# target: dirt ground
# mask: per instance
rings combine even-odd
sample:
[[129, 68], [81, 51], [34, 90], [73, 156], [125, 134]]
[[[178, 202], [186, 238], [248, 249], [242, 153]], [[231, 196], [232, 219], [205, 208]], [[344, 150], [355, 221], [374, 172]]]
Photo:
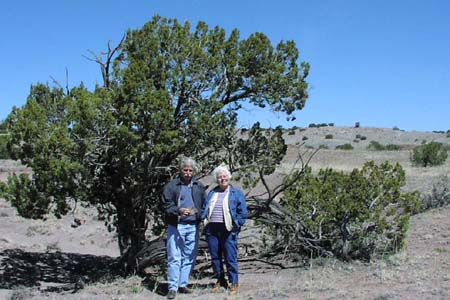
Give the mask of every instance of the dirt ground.
[[[366, 263], [357, 261], [345, 263], [332, 259], [313, 260], [311, 265], [288, 269], [266, 266], [260, 269], [250, 266], [244, 256], [240, 262], [240, 274], [241, 290], [237, 297], [232, 298], [225, 292], [215, 294], [210, 291], [212, 279], [193, 279], [194, 295], [178, 295], [178, 299], [262, 299], [379, 299], [450, 299], [450, 207], [444, 207], [413, 216], [410, 223], [406, 248], [398, 254]], [[49, 217], [46, 221], [22, 219], [4, 199], [0, 199], [0, 299], [10, 300], [29, 299], [90, 299], [94, 300], [119, 299], [165, 299], [164, 290], [165, 278], [159, 278], [159, 285], [140, 277], [116, 278], [111, 281], [100, 280], [83, 283], [83, 276], [74, 281], [77, 292], [62, 291], [62, 287], [73, 281], [70, 273], [83, 274], [88, 278], [109, 270], [114, 259], [119, 254], [114, 233], [107, 232], [102, 222], [96, 218], [96, 210], [78, 207], [72, 213], [60, 219]], [[418, 169], [409, 164], [409, 151], [367, 151], [362, 147], [353, 151], [324, 150], [318, 153], [311, 162], [313, 169], [325, 167], [347, 170], [360, 166], [367, 160], [400, 162], [405, 169], [407, 177], [406, 190], [416, 189], [426, 192], [437, 177], [450, 173], [449, 160], [444, 166]], [[347, 140], [351, 142], [356, 133], [385, 144], [392, 140], [404, 144], [420, 143], [424, 139], [429, 141], [438, 138], [447, 143], [447, 138], [437, 133], [407, 133], [397, 130], [356, 128], [358, 133], [348, 128], [325, 128], [339, 138], [339, 143], [345, 139], [341, 132], [346, 132]], [[303, 131], [294, 136], [290, 135], [288, 142], [292, 145], [301, 140], [301, 134], [308, 134], [310, 143], [318, 144], [330, 141], [323, 139], [324, 131]], [[5, 180], [7, 173], [27, 171], [12, 161], [1, 161], [0, 180]], [[291, 166], [297, 150], [291, 147], [281, 169], [287, 169]], [[43, 276], [50, 271], [54, 273], [54, 278]], [[250, 234], [247, 228], [242, 234]], [[388, 132], [393, 132], [395, 136], [391, 137]]]

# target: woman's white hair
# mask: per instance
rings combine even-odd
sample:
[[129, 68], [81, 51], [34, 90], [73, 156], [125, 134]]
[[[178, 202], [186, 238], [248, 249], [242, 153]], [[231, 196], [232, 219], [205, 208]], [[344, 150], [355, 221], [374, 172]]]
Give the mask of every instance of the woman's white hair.
[[217, 182], [217, 178], [220, 174], [225, 173], [228, 177], [230, 180], [232, 175], [227, 166], [223, 165], [220, 165], [213, 170], [213, 175], [216, 182]]

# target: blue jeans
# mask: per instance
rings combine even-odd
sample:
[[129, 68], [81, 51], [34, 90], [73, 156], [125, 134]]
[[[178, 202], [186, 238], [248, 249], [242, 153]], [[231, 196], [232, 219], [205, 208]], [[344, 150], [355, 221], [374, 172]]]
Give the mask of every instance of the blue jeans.
[[224, 223], [209, 223], [205, 229], [205, 233], [211, 257], [212, 265], [214, 273], [214, 277], [220, 280], [224, 279], [224, 275], [223, 258], [225, 262], [227, 271], [228, 279], [231, 284], [239, 282], [238, 275], [238, 247], [237, 249], [238, 232], [233, 232], [227, 231]]
[[189, 276], [194, 268], [197, 254], [198, 242], [198, 225], [188, 224], [178, 224], [177, 227], [172, 225], [168, 225], [167, 244], [168, 272], [168, 289], [177, 291], [179, 287], [187, 287], [189, 280]]

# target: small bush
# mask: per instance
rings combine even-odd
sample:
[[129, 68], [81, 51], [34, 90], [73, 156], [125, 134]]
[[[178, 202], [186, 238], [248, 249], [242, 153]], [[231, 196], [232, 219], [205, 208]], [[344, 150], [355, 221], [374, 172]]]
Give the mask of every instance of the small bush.
[[367, 147], [367, 150], [382, 151], [386, 149], [384, 145], [383, 145], [377, 141], [371, 141]]
[[411, 154], [410, 158], [413, 164], [417, 166], [427, 167], [428, 166], [435, 166], [443, 164], [446, 160], [448, 156], [447, 150], [445, 146], [441, 143], [433, 141], [434, 142], [427, 143], [414, 148]]
[[333, 135], [331, 134], [327, 134], [326, 136], [325, 134], [325, 139], [333, 139]]
[[302, 139], [303, 141], [308, 140], [308, 137], [307, 136], [303, 136]]
[[7, 135], [3, 133], [0, 133], [0, 159], [9, 159], [11, 158], [7, 149]]
[[338, 145], [334, 148], [337, 150], [353, 150], [354, 148], [351, 144], [347, 143], [346, 144]]
[[362, 136], [361, 135], [360, 140], [366, 140], [368, 138], [366, 136]]
[[355, 138], [358, 139], [362, 138], [361, 137], [361, 135], [360, 134], [356, 134]]
[[359, 128], [360, 126], [360, 122], [355, 122], [355, 128]]
[[319, 145], [319, 149], [328, 149], [330, 148], [326, 145], [323, 144]]
[[391, 144], [387, 144], [385, 147], [386, 150], [391, 151], [396, 151], [401, 150], [401, 149], [400, 145]]

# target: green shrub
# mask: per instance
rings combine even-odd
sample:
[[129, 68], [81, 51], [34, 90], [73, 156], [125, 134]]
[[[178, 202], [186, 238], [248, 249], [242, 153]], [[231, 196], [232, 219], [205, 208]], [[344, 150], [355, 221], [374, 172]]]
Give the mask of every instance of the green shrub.
[[410, 158], [413, 164], [417, 166], [427, 167], [428, 166], [435, 166], [443, 164], [446, 160], [448, 156], [447, 150], [445, 146], [441, 143], [433, 141], [433, 142], [428, 143], [418, 146], [414, 148], [411, 154]]
[[362, 136], [361, 135], [360, 140], [366, 140], [368, 138], [366, 136]]
[[[303, 177], [288, 188], [280, 201], [280, 205], [288, 212], [280, 223], [273, 222], [265, 228], [267, 245], [275, 250], [292, 256], [303, 257], [318, 254], [318, 249], [324, 249], [321, 253], [333, 254], [346, 259], [369, 259], [377, 254], [392, 253], [402, 248], [404, 244], [410, 215], [420, 210], [420, 201], [417, 192], [409, 193], [402, 193], [401, 188], [405, 183], [405, 172], [399, 164], [392, 165], [387, 162], [377, 166], [373, 161], [367, 163], [360, 169], [355, 169], [349, 174], [329, 169], [321, 169], [317, 175], [313, 175], [310, 169], [307, 169]], [[295, 177], [286, 177], [283, 182], [287, 183]], [[310, 245], [314, 240], [314, 247]]]
[[335, 149], [340, 150], [352, 150], [354, 149], [352, 145], [348, 143], [345, 144], [339, 145], [338, 144], [335, 148]]
[[401, 150], [401, 147], [398, 145], [392, 144], [384, 145], [376, 141], [371, 141], [367, 147], [367, 150], [382, 151], [389, 150], [387, 151], [392, 151]]
[[326, 145], [323, 144], [319, 145], [319, 149], [328, 149], [330, 148]]
[[392, 151], [396, 151], [401, 150], [401, 149], [400, 145], [391, 144], [387, 144], [385, 147], [386, 150]]
[[5, 134], [0, 133], [0, 159], [9, 159], [10, 157], [9, 153], [7, 149], [7, 135]]
[[[37, 219], [49, 212], [44, 208], [49, 203], [50, 199], [39, 192], [34, 182], [30, 179], [28, 174], [24, 174], [9, 176], [7, 180], [7, 184], [4, 183], [0, 184], [0, 196], [3, 197], [13, 205], [17, 210], [21, 217]], [[33, 199], [33, 201], [29, 201], [29, 199]]]
[[307, 136], [303, 136], [302, 139], [303, 141], [308, 140], [308, 137]]
[[326, 136], [325, 134], [325, 139], [333, 139], [333, 135], [331, 134], [327, 134]]
[[0, 124], [0, 159], [7, 159], [11, 158], [7, 149], [8, 136], [7, 123], [6, 121], [1, 121]]
[[382, 151], [386, 149], [386, 147], [377, 141], [371, 141], [367, 147], [367, 150], [369, 150]]

